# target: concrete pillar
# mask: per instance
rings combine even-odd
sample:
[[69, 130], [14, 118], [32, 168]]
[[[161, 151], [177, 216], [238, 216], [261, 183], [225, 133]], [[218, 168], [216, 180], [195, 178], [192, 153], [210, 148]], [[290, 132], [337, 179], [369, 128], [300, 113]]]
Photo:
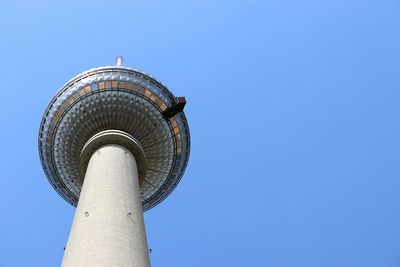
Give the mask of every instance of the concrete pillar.
[[149, 267], [150, 263], [141, 200], [137, 168], [134, 156], [122, 146], [110, 144], [100, 148], [91, 156], [86, 173], [70, 234], [63, 258], [62, 267]]

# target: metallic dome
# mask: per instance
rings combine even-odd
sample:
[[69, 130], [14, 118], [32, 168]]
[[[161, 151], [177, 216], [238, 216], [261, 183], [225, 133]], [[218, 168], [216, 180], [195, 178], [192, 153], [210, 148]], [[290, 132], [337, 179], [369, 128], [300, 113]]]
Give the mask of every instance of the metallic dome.
[[134, 69], [121, 66], [111, 66], [92, 69], [77, 76], [64, 85], [53, 98], [45, 112], [39, 130], [39, 154], [42, 165], [48, 179], [53, 187], [66, 201], [75, 206], [77, 205], [83, 182], [83, 178], [80, 169], [81, 152], [87, 142], [95, 135], [108, 130], [115, 130], [124, 132], [136, 139], [143, 150], [145, 158], [145, 173], [140, 185], [143, 209], [148, 210], [164, 200], [173, 190], [181, 179], [188, 161], [190, 148], [190, 138], [188, 126], [185, 116], [182, 110], [185, 103], [184, 98], [177, 98], [161, 83], [149, 75]]

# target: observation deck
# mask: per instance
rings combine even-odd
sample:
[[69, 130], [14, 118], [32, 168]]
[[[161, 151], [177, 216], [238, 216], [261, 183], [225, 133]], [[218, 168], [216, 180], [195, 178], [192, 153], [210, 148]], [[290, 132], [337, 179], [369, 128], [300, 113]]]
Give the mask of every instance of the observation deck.
[[99, 145], [110, 143], [125, 145], [124, 139], [118, 138], [118, 133], [121, 132], [131, 137], [138, 143], [142, 156], [138, 160], [138, 169], [143, 210], [148, 210], [162, 201], [172, 192], [179, 182], [187, 166], [190, 149], [190, 135], [187, 121], [183, 109], [186, 102], [184, 98], [174, 96], [161, 82], [141, 71], [123, 66], [108, 66], [95, 68], [82, 73], [72, 79], [63, 86], [52, 99], [45, 112], [40, 125], [38, 143], [40, 159], [45, 173], [53, 188], [68, 202], [74, 206], [77, 205], [85, 174], [88, 159], [93, 151], [85, 152], [85, 148], [92, 138], [106, 131], [117, 133], [99, 141]]

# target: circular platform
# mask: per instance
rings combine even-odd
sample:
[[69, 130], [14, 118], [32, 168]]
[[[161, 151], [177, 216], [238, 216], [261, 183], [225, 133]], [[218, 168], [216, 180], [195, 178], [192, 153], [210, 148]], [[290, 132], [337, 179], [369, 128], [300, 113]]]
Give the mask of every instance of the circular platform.
[[69, 203], [76, 206], [78, 201], [83, 179], [80, 170], [80, 160], [82, 150], [87, 142], [95, 135], [108, 130], [117, 130], [132, 136], [140, 145], [143, 151], [145, 159], [145, 166], [144, 177], [141, 181], [141, 193], [143, 209], [148, 210], [164, 200], [173, 190], [181, 179], [188, 161], [190, 148], [190, 138], [188, 126], [184, 113], [179, 107], [179, 101], [165, 86], [151, 76], [137, 70], [120, 66], [111, 66], [92, 69], [81, 74], [72, 79], [59, 90], [50, 103], [45, 112], [39, 130], [39, 154], [42, 165], [48, 179], [56, 191]]

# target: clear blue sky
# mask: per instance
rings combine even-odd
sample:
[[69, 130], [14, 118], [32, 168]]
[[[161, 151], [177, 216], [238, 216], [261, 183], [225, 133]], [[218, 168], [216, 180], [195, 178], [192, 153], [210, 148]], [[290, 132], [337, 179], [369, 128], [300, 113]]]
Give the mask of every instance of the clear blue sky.
[[54, 267], [60, 264], [75, 209], [60, 198], [48, 183], [40, 165], [37, 149], [37, 133], [42, 114], [57, 89], [75, 75], [89, 68], [114, 64], [115, 55], [125, 55], [127, 65], [151, 73], [165, 83], [177, 95], [187, 96], [186, 112], [192, 136], [192, 153], [184, 178], [167, 200], [145, 214], [153, 267], [249, 266], [254, 267], [400, 267], [400, 81], [400, 2], [396, 0], [329, 0], [213, 1], [20, 1], [2, 0], [0, 4], [0, 57], [1, 61], [0, 150], [1, 187], [0, 202], [0, 267]]

